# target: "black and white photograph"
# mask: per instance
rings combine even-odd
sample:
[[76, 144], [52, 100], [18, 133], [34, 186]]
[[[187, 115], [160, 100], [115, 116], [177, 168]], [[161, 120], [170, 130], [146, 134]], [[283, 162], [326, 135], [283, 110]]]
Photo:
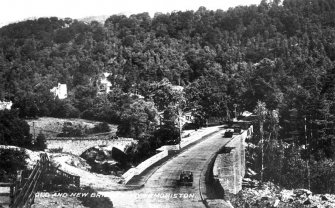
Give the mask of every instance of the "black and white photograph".
[[120, 0], [1, 0], [0, 7], [0, 208], [335, 208], [335, 0]]

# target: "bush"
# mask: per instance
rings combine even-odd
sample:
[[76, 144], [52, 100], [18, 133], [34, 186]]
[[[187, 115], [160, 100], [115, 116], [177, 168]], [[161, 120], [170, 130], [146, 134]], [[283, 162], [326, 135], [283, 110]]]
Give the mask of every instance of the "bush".
[[132, 163], [137, 164], [141, 162], [155, 154], [156, 147], [155, 146], [154, 142], [149, 138], [139, 140], [137, 144], [136, 143], [132, 143], [131, 145], [127, 147], [126, 152], [132, 162]]
[[158, 143], [157, 147], [161, 145], [174, 145], [179, 143], [180, 142], [180, 138], [179, 129], [174, 126], [170, 125], [164, 125], [154, 132], [154, 137], [158, 142]]
[[99, 133], [106, 132], [110, 132], [111, 130], [108, 124], [109, 123], [104, 122], [103, 123], [99, 123], [95, 125], [93, 129], [90, 131], [93, 133]]
[[57, 105], [52, 113], [53, 118], [54, 117], [61, 118], [78, 118], [80, 113], [81, 112], [70, 103], [65, 101], [61, 101], [56, 99], [56, 101], [55, 101]]
[[3, 110], [1, 111], [0, 112], [0, 144], [5, 145], [11, 145], [28, 148], [31, 148], [32, 144], [32, 137], [30, 133], [30, 128], [28, 124], [25, 120], [20, 119], [18, 116], [18, 112], [16, 111]]
[[16, 175], [16, 171], [20, 170], [25, 169], [26, 165], [25, 158], [26, 160], [27, 156], [24, 150], [3, 149], [0, 149], [0, 165], [1, 169], [0, 176], [0, 181], [6, 181], [9, 179], [15, 179]]
[[[113, 204], [111, 200], [110, 202], [110, 199], [106, 197], [82, 197], [77, 198], [82, 202], [85, 207], [94, 208], [100, 208], [113, 207]], [[81, 192], [85, 193], [89, 193], [89, 196], [90, 196], [93, 194], [95, 194], [96, 196], [97, 192], [96, 191], [89, 187], [85, 187], [83, 188], [82, 188]]]
[[317, 161], [312, 161], [310, 166], [311, 172], [311, 188], [314, 193], [322, 194], [329, 193], [335, 193], [335, 161], [332, 159], [323, 159], [325, 160]]
[[61, 133], [56, 136], [61, 137], [81, 137], [86, 135], [87, 129], [78, 124], [79, 125], [74, 125], [70, 122], [65, 122], [63, 125], [62, 133]]
[[107, 106], [103, 106], [105, 107], [97, 108], [91, 108], [86, 110], [81, 114], [81, 118], [91, 120], [96, 120], [110, 123], [117, 124], [120, 122], [120, 118], [117, 112]]
[[36, 140], [36, 141], [34, 145], [35, 149], [39, 151], [43, 151], [47, 148], [45, 135], [44, 134], [40, 132], [37, 137]]

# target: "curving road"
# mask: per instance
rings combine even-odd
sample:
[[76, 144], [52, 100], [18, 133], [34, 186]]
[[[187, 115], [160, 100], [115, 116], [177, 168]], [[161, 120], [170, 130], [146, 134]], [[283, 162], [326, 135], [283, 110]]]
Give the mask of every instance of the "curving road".
[[[212, 156], [224, 146], [232, 138], [223, 138], [224, 130], [223, 128], [222, 130], [175, 156], [160, 166], [148, 179], [144, 187], [137, 190], [103, 192], [99, 192], [113, 201], [114, 207], [135, 207], [143, 208], [148, 207], [169, 207], [167, 208], [176, 207], [205, 207], [202, 201], [200, 190], [201, 176], [205, 171], [208, 163]], [[194, 181], [192, 186], [178, 186], [177, 181], [182, 170], [188, 170], [193, 172]]]

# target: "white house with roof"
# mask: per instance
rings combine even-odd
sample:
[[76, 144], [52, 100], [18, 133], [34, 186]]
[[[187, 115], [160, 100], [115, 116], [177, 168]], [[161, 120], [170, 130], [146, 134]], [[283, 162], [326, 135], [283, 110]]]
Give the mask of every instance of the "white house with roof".
[[[176, 116], [174, 120], [175, 125], [179, 126], [179, 124], [182, 128], [186, 123], [194, 123], [194, 116], [193, 116], [191, 111], [187, 111], [189, 112], [181, 112], [183, 113], [179, 116]], [[160, 111], [162, 112], [158, 112], [159, 119], [159, 123], [160, 125], [164, 125], [164, 111]]]
[[58, 99], [63, 99], [67, 98], [67, 86], [66, 84], [62, 84], [58, 83], [58, 86], [51, 89], [50, 92], [54, 94], [54, 96], [60, 98]]
[[4, 109], [11, 110], [12, 105], [13, 105], [12, 101], [7, 102], [5, 101], [0, 101], [0, 110], [6, 110]]
[[112, 84], [108, 79], [109, 76], [113, 74], [111, 73], [106, 72], [104, 73], [103, 73], [101, 77], [100, 77], [98, 89], [98, 94], [107, 94], [111, 91], [112, 87]]

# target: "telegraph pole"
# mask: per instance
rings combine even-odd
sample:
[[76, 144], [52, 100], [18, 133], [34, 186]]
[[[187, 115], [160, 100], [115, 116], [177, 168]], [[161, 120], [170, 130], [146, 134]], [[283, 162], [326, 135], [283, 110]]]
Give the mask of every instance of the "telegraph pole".
[[234, 106], [234, 110], [235, 120], [237, 120], [237, 114], [236, 107], [237, 109], [237, 104], [232, 105]]
[[35, 134], [35, 122], [33, 120], [33, 142], [34, 144], [36, 139]]
[[179, 143], [179, 150], [181, 150], [181, 137], [182, 139], [181, 134], [181, 127], [182, 129], [181, 122], [181, 110], [182, 109], [178, 108], [178, 119], [179, 123], [178, 121], [179, 125], [179, 138], [180, 136]]

